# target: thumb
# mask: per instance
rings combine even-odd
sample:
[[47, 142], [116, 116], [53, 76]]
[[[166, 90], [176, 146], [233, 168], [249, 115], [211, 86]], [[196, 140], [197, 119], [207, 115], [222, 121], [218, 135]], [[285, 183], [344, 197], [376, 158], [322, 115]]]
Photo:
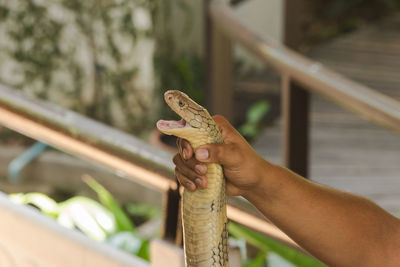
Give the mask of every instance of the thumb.
[[233, 145], [229, 144], [210, 144], [199, 147], [195, 152], [195, 156], [198, 161], [206, 163], [217, 163], [223, 165], [231, 165], [238, 161], [240, 157]]

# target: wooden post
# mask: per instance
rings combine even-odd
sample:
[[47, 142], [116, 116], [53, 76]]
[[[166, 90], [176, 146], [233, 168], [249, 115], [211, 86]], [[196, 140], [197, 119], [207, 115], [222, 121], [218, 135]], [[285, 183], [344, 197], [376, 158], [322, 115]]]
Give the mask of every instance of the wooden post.
[[309, 135], [309, 92], [293, 82], [287, 75], [283, 75], [282, 80], [282, 95], [281, 99], [282, 103], [283, 133], [283, 157], [284, 165], [293, 171], [305, 177], [309, 174], [308, 169]]
[[161, 235], [164, 240], [168, 240], [178, 245], [182, 244], [181, 224], [179, 219], [180, 217], [179, 212], [180, 214], [180, 197], [179, 190], [170, 189], [164, 193], [163, 198], [163, 226]]
[[211, 114], [219, 114], [224, 116], [231, 121], [233, 120], [233, 99], [232, 76], [232, 43], [216, 26], [213, 22], [209, 14], [209, 4], [210, 0], [205, 0], [204, 17], [205, 15], [205, 38], [206, 80], [206, 92], [207, 100], [206, 105]]
[[304, 33], [303, 29], [307, 21], [311, 17], [310, 10], [311, 10], [309, 1], [305, 0], [286, 0], [284, 10], [284, 41], [285, 45], [286, 45], [292, 49], [296, 50], [300, 50], [300, 46], [304, 39]]
[[[281, 99], [282, 107], [283, 129], [283, 157], [284, 165], [293, 171], [305, 177], [309, 176], [308, 169], [309, 124], [309, 92], [293, 82], [287, 75], [282, 74]], [[304, 38], [302, 28], [310, 13], [310, 7], [306, 0], [285, 0], [285, 9], [284, 41], [285, 45], [294, 50], [300, 50], [300, 46]]]

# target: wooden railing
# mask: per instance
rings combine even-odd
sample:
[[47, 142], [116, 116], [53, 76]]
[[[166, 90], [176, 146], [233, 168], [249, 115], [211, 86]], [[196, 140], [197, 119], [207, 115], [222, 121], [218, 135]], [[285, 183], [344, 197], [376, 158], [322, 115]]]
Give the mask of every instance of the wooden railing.
[[282, 113], [283, 119], [283, 161], [285, 165], [294, 171], [306, 177], [308, 173], [309, 105], [310, 92], [325, 96], [328, 99], [378, 124], [400, 133], [400, 103], [393, 99], [369, 88], [346, 78], [272, 40], [265, 40], [244, 26], [235, 15], [230, 5], [225, 0], [209, 0], [205, 8], [206, 12], [206, 53], [208, 61], [207, 69], [208, 79], [208, 94], [211, 100], [208, 104], [211, 112], [221, 114], [232, 120], [233, 106], [232, 73], [232, 44], [237, 43], [244, 47], [261, 61], [275, 69], [281, 76]]
[[[180, 199], [179, 186], [174, 176], [174, 168], [171, 154], [147, 144], [134, 137], [73, 112], [44, 101], [32, 98], [16, 90], [0, 85], [0, 124], [8, 128], [52, 146], [65, 152], [102, 165], [115, 171], [120, 177], [131, 180], [156, 190], [163, 194], [163, 215], [162, 238], [178, 246], [182, 244], [182, 231], [179, 221], [179, 205]], [[232, 220], [265, 234], [285, 244], [301, 251], [302, 249], [277, 228], [262, 218], [254, 208], [241, 198], [234, 198], [229, 201], [228, 208], [228, 217]], [[34, 233], [47, 233], [50, 237], [60, 231], [67, 237], [55, 238], [59, 240], [68, 239], [68, 231], [52, 225], [59, 230], [45, 229], [56, 222], [47, 222], [46, 225], [40, 226], [41, 219], [37, 222], [37, 215], [32, 217], [25, 207], [17, 207], [0, 196], [0, 200], [5, 203], [0, 209], [0, 214], [22, 210], [21, 218], [14, 222], [11, 215], [9, 223], [21, 222], [21, 226], [26, 227], [25, 231], [39, 227], [40, 231], [32, 230], [32, 238], [41, 238]], [[75, 251], [78, 247], [82, 249], [82, 243], [68, 242], [65, 249]], [[96, 258], [97, 253], [104, 253], [104, 249], [98, 250], [94, 249], [94, 253], [84, 254], [85, 257]], [[27, 247], [22, 244], [17, 251], [23, 251]], [[126, 266], [117, 260], [114, 266]], [[119, 254], [112, 250], [111, 258]], [[9, 242], [14, 242], [11, 234]], [[25, 220], [34, 222], [22, 223]], [[52, 245], [46, 243], [47, 248]], [[48, 239], [50, 243], [54, 239]]]

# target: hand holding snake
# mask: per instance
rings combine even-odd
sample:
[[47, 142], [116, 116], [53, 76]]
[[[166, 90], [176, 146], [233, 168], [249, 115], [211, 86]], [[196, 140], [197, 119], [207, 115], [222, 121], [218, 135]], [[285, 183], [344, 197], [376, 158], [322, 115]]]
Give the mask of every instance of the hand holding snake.
[[222, 165], [226, 181], [226, 192], [228, 196], [247, 195], [248, 191], [257, 186], [263, 174], [259, 172], [264, 171], [265, 160], [259, 156], [247, 142], [223, 116], [217, 115], [212, 117], [222, 133], [223, 144], [212, 144], [201, 146], [195, 152], [191, 147], [189, 142], [183, 139], [178, 139], [179, 153], [175, 155], [174, 160], [176, 167], [175, 172], [181, 184], [189, 190], [193, 190], [206, 187], [207, 181], [205, 175], [207, 168], [207, 163], [218, 163]]

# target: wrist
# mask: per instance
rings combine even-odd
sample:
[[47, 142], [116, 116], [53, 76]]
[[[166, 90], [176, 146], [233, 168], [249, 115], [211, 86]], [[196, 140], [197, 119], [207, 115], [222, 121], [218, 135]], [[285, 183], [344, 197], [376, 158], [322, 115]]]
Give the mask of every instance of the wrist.
[[266, 200], [270, 199], [274, 193], [275, 189], [279, 187], [274, 185], [277, 183], [274, 173], [276, 173], [279, 166], [273, 164], [263, 159], [262, 160], [255, 172], [256, 178], [256, 182], [249, 188], [247, 188], [243, 191], [242, 196], [251, 202], [253, 198], [254, 199], [259, 198]]

